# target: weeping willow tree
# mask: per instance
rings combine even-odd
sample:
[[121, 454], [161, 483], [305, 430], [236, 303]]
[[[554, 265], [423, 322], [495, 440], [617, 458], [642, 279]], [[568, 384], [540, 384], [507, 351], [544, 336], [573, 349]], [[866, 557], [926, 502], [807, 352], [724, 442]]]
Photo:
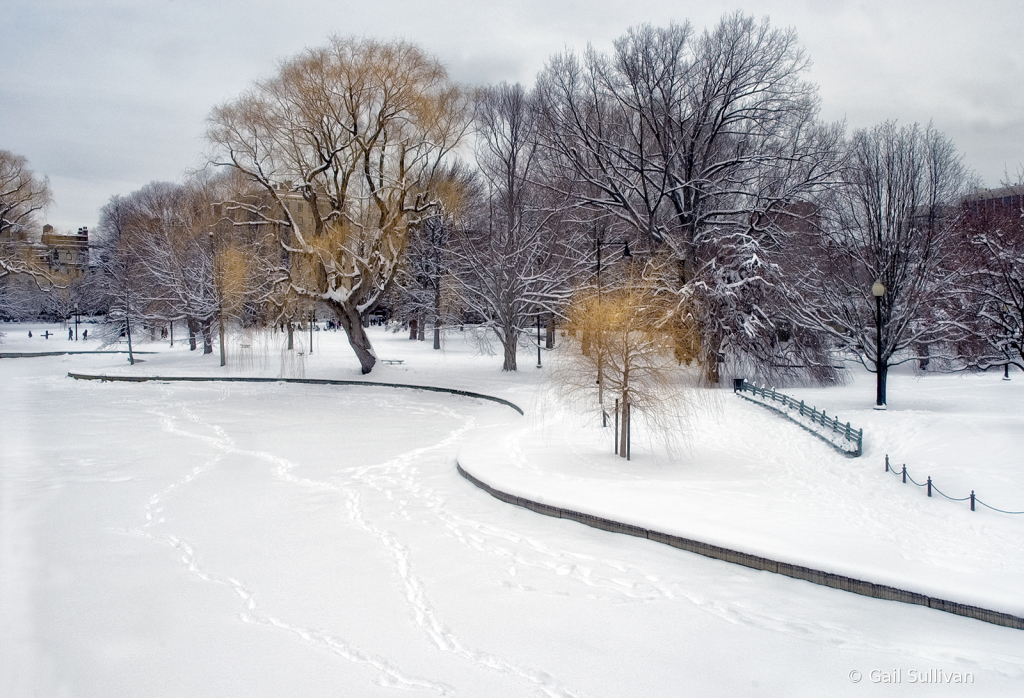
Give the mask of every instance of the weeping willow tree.
[[50, 203], [51, 197], [48, 180], [36, 178], [25, 158], [5, 150], [0, 150], [0, 280], [11, 274], [24, 274], [40, 279], [46, 276], [46, 270], [33, 253], [29, 244], [31, 234], [37, 230], [36, 215]]
[[639, 415], [652, 432], [671, 439], [680, 429], [687, 402], [688, 384], [680, 364], [699, 344], [695, 324], [679, 321], [680, 296], [666, 290], [663, 283], [667, 265], [658, 260], [650, 260], [645, 264], [631, 265], [619, 283], [609, 289], [599, 290], [588, 289], [576, 293], [569, 306], [565, 326], [569, 341], [555, 375], [566, 395], [589, 404], [596, 398], [602, 412], [608, 412], [609, 403], [616, 400], [619, 419], [618, 455], [626, 457], [632, 416]]
[[276, 75], [255, 85], [237, 99], [214, 109], [208, 135], [218, 152], [213, 161], [232, 169], [259, 191], [259, 196], [236, 199], [232, 206], [276, 232], [280, 251], [281, 298], [327, 305], [345, 331], [364, 373], [370, 372], [377, 361], [362, 321], [380, 303], [401, 267], [409, 223], [437, 209], [438, 203], [431, 186], [468, 128], [466, 100], [438, 61], [409, 43], [334, 37], [327, 46], [308, 50], [284, 63]]

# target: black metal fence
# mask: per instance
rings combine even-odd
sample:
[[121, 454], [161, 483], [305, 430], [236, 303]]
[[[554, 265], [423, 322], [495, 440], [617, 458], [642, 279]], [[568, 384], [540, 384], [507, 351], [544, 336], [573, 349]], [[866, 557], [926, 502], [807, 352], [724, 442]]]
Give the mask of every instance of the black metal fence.
[[989, 505], [977, 498], [973, 489], [968, 497], [952, 497], [942, 492], [935, 484], [930, 476], [927, 477], [925, 482], [917, 482], [909, 473], [904, 463], [899, 471], [890, 465], [889, 456], [885, 456], [885, 470], [892, 473], [898, 477], [902, 477], [902, 483], [908, 482], [919, 487], [925, 487], [929, 498], [934, 492], [951, 501], [969, 501], [970, 505], [971, 511], [976, 511], [976, 503], [994, 511], [1007, 514], [1024, 514], [1024, 511], [1007, 511]]
[[841, 423], [837, 417], [829, 418], [824, 410], [819, 412], [816, 408], [805, 405], [804, 401], [799, 401], [772, 388], [761, 387], [748, 383], [743, 379], [734, 379], [734, 390], [738, 395], [746, 391], [754, 396], [779, 403], [784, 408], [775, 410], [792, 419], [790, 411], [808, 419], [811, 423], [839, 436], [850, 445], [848, 449], [836, 444], [813, 429], [794, 419], [799, 424], [835, 447], [846, 455], [857, 457], [862, 454], [863, 429], [853, 429], [849, 423]]

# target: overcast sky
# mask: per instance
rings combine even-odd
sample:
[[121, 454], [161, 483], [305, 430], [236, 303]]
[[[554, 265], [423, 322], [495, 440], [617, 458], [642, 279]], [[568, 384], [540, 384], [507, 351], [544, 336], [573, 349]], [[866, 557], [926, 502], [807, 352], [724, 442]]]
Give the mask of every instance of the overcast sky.
[[931, 121], [959, 147], [967, 164], [987, 186], [997, 186], [1007, 170], [1013, 178], [1024, 162], [1024, 6], [1020, 0], [846, 2], [842, 0], [775, 0], [689, 3], [663, 0], [362, 0], [4, 0], [0, 47], [0, 148], [25, 156], [37, 174], [49, 177], [55, 200], [45, 219], [62, 230], [96, 225], [99, 209], [115, 194], [126, 194], [153, 180], [178, 180], [186, 170], [203, 163], [205, 119], [214, 105], [233, 98], [255, 80], [273, 73], [278, 62], [335, 34], [410, 39], [440, 57], [456, 80], [469, 83], [521, 82], [530, 85], [548, 57], [563, 49], [606, 48], [631, 25], [690, 21], [698, 32], [715, 24], [722, 15], [737, 9], [796, 29], [814, 64], [808, 77], [820, 86], [824, 120], [845, 120], [851, 130], [893, 119], [906, 123]]

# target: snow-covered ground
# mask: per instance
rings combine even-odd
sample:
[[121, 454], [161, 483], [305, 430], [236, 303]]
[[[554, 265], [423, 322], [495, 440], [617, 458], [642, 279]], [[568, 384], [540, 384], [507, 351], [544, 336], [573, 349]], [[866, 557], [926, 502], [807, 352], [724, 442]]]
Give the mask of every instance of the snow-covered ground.
[[[855, 375], [847, 387], [786, 391], [865, 429], [865, 456], [847, 459], [794, 424], [723, 391], [703, 391], [694, 403], [683, 445], [673, 456], [637, 433], [630, 463], [611, 455], [611, 431], [559, 407], [531, 351], [521, 353], [519, 374], [502, 374], [500, 356], [480, 356], [466, 333], [451, 332], [442, 351], [373, 327], [377, 354], [404, 364], [377, 366], [370, 380], [453, 387], [496, 395], [522, 405], [527, 417], [494, 403], [443, 394], [367, 387], [229, 383], [104, 383], [68, 380], [66, 373], [361, 378], [342, 333], [325, 332], [295, 336], [303, 354], [281, 350], [282, 335], [232, 340], [227, 368], [175, 341], [140, 345], [143, 362], [130, 367], [122, 354], [96, 354], [0, 360], [0, 696], [269, 696], [292, 695], [626, 696], [1017, 695], [1024, 684], [1023, 632], [913, 606], [865, 598], [543, 516], [498, 502], [457, 475], [454, 460], [492, 484], [527, 496], [760, 554], [1022, 615], [1023, 519], [936, 498], [883, 472], [884, 453], [955, 497], [974, 489], [983, 500], [1001, 508], [1024, 510], [1023, 470], [1014, 448], [1024, 433], [1024, 377], [1003, 383], [998, 375], [918, 377], [900, 370], [890, 379], [888, 412], [874, 412], [871, 377]], [[97, 349], [96, 343], [38, 337], [41, 326], [1, 325], [0, 352]], [[923, 684], [921, 677], [971, 679], [966, 686]]]

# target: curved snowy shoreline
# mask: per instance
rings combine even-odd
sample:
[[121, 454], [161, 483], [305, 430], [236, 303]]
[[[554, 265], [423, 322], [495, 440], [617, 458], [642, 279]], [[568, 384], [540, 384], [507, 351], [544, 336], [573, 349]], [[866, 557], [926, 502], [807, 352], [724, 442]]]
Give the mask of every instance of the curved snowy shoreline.
[[[464, 448], [456, 462], [460, 475], [498, 499], [545, 515], [573, 520], [599, 529], [645, 538], [708, 557], [759, 570], [767, 571], [864, 596], [919, 605], [1003, 626], [1024, 629], [1024, 618], [976, 605], [951, 601], [936, 595], [933, 588], [927, 594], [908, 590], [894, 585], [877, 583], [835, 572], [824, 571], [808, 565], [780, 561], [773, 556], [758, 555], [733, 549], [729, 546], [712, 543], [625, 522], [586, 511], [587, 505], [569, 508], [536, 500], [551, 498], [515, 487], [509, 489], [522, 492], [514, 494], [490, 483], [466, 470], [463, 464], [472, 459], [485, 470], [494, 465], [495, 441], [489, 438], [479, 441], [485, 443], [489, 456], [480, 457], [480, 451]], [[79, 380], [139, 382], [209, 382], [292, 383], [322, 385], [348, 385], [385, 387], [446, 393], [490, 401], [507, 406], [524, 415], [523, 409], [508, 400], [476, 392], [441, 387], [356, 380], [219, 376], [142, 376], [79, 374], [69, 372], [67, 376]]]
[[582, 512], [545, 504], [498, 490], [468, 472], [457, 462], [458, 474], [499, 500], [551, 517], [571, 520], [598, 529], [647, 539], [707, 557], [758, 570], [765, 571], [868, 597], [918, 605], [1007, 627], [1024, 629], [1024, 618], [979, 607], [963, 604], [910, 591], [792, 564], [632, 525]]
[[348, 385], [386, 387], [446, 393], [491, 401], [510, 407], [523, 416], [523, 411], [519, 406], [505, 399], [465, 390], [432, 386], [353, 380], [292, 378], [248, 377], [230, 376], [138, 376], [95, 374], [81, 374], [69, 372], [68, 377], [77, 380], [98, 380], [102, 382], [244, 382], [259, 383], [291, 383], [321, 385]]

